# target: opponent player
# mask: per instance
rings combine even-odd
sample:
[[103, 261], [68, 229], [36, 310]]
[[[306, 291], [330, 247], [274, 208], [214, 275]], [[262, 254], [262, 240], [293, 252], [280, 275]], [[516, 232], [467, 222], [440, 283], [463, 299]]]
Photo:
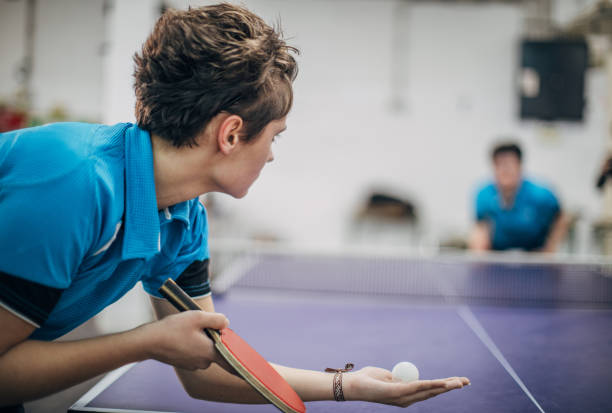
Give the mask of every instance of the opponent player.
[[491, 152], [491, 158], [495, 174], [495, 181], [481, 188], [476, 198], [476, 216], [477, 222], [470, 239], [470, 247], [475, 251], [520, 249], [528, 251], [545, 252], [551, 253], [557, 250], [567, 231], [569, 219], [562, 211], [556, 196], [547, 188], [523, 177], [522, 166], [522, 151], [516, 143], [510, 142], [496, 145]]
[[[274, 137], [285, 129], [286, 116], [292, 105], [292, 83], [298, 70], [290, 46], [263, 20], [244, 8], [223, 4], [184, 11], [169, 10], [161, 17], [136, 59], [135, 81], [137, 125], [126, 123], [112, 126], [66, 123], [4, 133], [0, 138], [0, 321], [0, 406], [20, 412], [20, 403], [49, 394], [128, 363], [151, 358], [174, 365], [187, 391], [194, 397], [227, 402], [260, 403], [265, 401], [241, 379], [220, 369], [212, 343], [202, 332], [203, 327], [224, 328], [229, 321], [214, 311], [208, 280], [207, 226], [205, 212], [197, 197], [212, 190], [243, 198], [263, 167], [273, 159], [271, 148]], [[468, 384], [466, 377], [404, 383], [392, 382], [388, 371], [371, 367], [344, 374], [344, 397], [349, 400], [362, 400], [404, 406]], [[140, 280], [150, 295], [159, 320], [122, 333], [78, 341], [53, 341], [82, 323], [122, 296]], [[333, 399], [332, 374], [275, 366], [305, 401]], [[158, 296], [157, 290], [166, 277], [172, 277], [209, 312], [188, 312], [179, 314]]]

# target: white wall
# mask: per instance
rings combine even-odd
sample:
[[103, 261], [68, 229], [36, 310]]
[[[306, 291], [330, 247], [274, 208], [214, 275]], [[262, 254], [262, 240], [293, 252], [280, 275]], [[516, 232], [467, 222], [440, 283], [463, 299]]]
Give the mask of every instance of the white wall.
[[26, 16], [25, 1], [18, 1], [14, 2], [0, 1], [0, 34], [0, 101], [5, 100], [10, 96], [12, 96], [18, 91], [20, 78], [19, 71], [22, 64], [25, 52], [25, 37], [24, 24]]
[[56, 105], [64, 106], [75, 120], [81, 118], [99, 121], [102, 110], [102, 67], [104, 32], [104, 21], [102, 12], [103, 0], [51, 0], [53, 1], [37, 1], [36, 20], [35, 53], [32, 84], [34, 109], [42, 114]]
[[135, 52], [139, 52], [159, 15], [159, 8], [160, 2], [156, 0], [141, 0], [135, 1], [117, 0], [112, 3], [106, 22], [106, 38], [107, 52], [104, 59], [103, 122], [110, 124], [120, 122], [135, 122], [134, 114], [135, 96], [133, 90], [133, 71], [134, 67], [133, 58]]
[[[102, 111], [102, 60], [104, 36], [103, 0], [51, 0], [37, 1], [34, 17], [34, 50], [31, 85], [31, 110], [40, 116], [46, 116], [53, 107], [61, 106], [66, 110], [71, 119], [100, 121]], [[0, 99], [13, 100], [19, 88], [17, 73], [25, 54], [26, 28], [26, 0], [9, 1], [3, 0], [0, 4], [0, 83]]]

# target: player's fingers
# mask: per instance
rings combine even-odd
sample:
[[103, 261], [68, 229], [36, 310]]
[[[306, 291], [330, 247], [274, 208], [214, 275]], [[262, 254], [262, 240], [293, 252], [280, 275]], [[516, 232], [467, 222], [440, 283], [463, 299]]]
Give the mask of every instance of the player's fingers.
[[430, 390], [437, 389], [447, 389], [447, 382], [443, 379], [437, 379], [435, 380], [421, 380], [409, 382], [397, 382], [389, 383], [389, 387], [387, 387], [387, 397], [397, 402], [392, 404], [398, 404], [397, 401], [406, 400], [406, 397], [411, 397], [416, 394]]
[[437, 389], [445, 389], [450, 390], [456, 388], [460, 388], [470, 383], [468, 379], [463, 377], [449, 377], [449, 378], [429, 380], [421, 380], [410, 382], [406, 382], [392, 383], [398, 386], [395, 393], [397, 395], [407, 395], [405, 394], [413, 395], [425, 391]]
[[416, 392], [423, 391], [431, 389], [440, 388], [446, 388], [447, 379], [436, 379], [434, 380], [420, 380], [412, 382], [406, 383], [406, 385], [410, 385], [412, 387], [413, 393]]
[[457, 378], [456, 379], [452, 379], [447, 381], [445, 387], [448, 389], [462, 388], [464, 386], [462, 381]]
[[456, 381], [460, 382], [462, 386], [465, 386], [470, 384], [470, 380], [466, 377], [450, 377], [445, 379], [447, 382]]
[[447, 392], [453, 389], [450, 388], [437, 388], [429, 390], [422, 391], [412, 395], [402, 400], [399, 405], [402, 407], [406, 407], [411, 405], [417, 402], [423, 401], [436, 396]]
[[450, 378], [450, 380], [441, 380], [445, 382], [444, 387], [437, 387], [419, 391], [412, 394], [402, 399], [398, 404], [398, 405], [402, 407], [406, 407], [414, 403], [429, 399], [438, 395], [455, 389], [459, 389], [463, 387], [463, 383], [459, 380], [454, 378]]
[[219, 313], [206, 312], [202, 311], [198, 311], [197, 322], [199, 327], [204, 328], [210, 328], [220, 330], [229, 326], [229, 320], [223, 314]]
[[463, 386], [468, 385], [470, 384], [470, 380], [466, 377], [460, 377], [454, 376], [456, 377], [446, 377], [448, 378], [433, 380], [437, 382], [441, 380], [445, 383], [452, 382], [458, 382]]
[[456, 376], [452, 376], [450, 377], [442, 378], [441, 380], [449, 381], [450, 380], [459, 380], [463, 378], [461, 377]]

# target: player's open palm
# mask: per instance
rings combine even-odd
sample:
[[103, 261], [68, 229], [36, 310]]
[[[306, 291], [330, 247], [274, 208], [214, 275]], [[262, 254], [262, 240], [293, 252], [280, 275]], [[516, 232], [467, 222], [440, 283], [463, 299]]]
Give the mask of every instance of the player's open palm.
[[406, 407], [416, 402], [425, 400], [451, 390], [460, 388], [470, 383], [466, 377], [451, 377], [443, 379], [429, 380], [418, 380], [410, 382], [404, 382], [393, 378], [391, 372], [382, 368], [366, 367], [357, 371], [346, 374], [344, 378], [344, 393], [347, 400], [360, 400], [397, 406]]
[[181, 368], [191, 370], [208, 368], [212, 361], [218, 361], [219, 357], [215, 350], [213, 341], [204, 333], [204, 328], [222, 329], [228, 326], [228, 320], [223, 314], [199, 311], [187, 311], [182, 313], [168, 316], [158, 321], [142, 326], [143, 332], [147, 337], [147, 341], [150, 347], [150, 358]]

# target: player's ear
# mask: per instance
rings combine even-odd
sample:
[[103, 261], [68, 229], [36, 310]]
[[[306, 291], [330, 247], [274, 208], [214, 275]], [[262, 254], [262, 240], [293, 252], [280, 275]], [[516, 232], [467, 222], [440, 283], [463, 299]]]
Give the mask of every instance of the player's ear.
[[240, 141], [240, 134], [243, 128], [243, 121], [241, 117], [237, 115], [231, 114], [222, 120], [217, 131], [217, 142], [220, 151], [225, 154], [230, 154], [238, 145]]

